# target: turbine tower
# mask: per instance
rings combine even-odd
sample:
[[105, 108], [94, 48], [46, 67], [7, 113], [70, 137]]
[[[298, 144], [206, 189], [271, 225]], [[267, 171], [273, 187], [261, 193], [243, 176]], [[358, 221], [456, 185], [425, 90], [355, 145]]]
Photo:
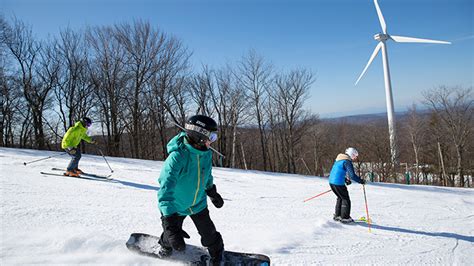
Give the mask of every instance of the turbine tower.
[[396, 139], [394, 110], [392, 92], [388, 58], [386, 40], [392, 40], [401, 43], [427, 43], [450, 44], [450, 42], [434, 40], [409, 37], [402, 36], [390, 35], [387, 32], [387, 27], [377, 0], [374, 0], [374, 2], [380, 23], [383, 32], [374, 35], [374, 39], [379, 42], [375, 48], [367, 64], [360, 75], [355, 84], [356, 85], [364, 75], [367, 69], [381, 49], [382, 51], [382, 55], [384, 74], [385, 91], [386, 95], [387, 112], [388, 124], [390, 140], [391, 160], [394, 165], [398, 165], [398, 151]]

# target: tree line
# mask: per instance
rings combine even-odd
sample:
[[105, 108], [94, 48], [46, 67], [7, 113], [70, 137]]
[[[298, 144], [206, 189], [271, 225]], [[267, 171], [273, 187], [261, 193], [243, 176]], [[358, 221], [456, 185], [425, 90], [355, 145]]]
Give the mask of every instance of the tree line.
[[[324, 176], [328, 173], [336, 155], [349, 146], [357, 147], [362, 156], [357, 166], [361, 175], [369, 175], [377, 181], [390, 182], [403, 182], [402, 168], [391, 165], [386, 120], [380, 119], [361, 124], [348, 120], [320, 119], [318, 115], [305, 110], [304, 106], [310, 97], [309, 90], [316, 80], [314, 72], [305, 68], [280, 70], [252, 49], [238, 60], [214, 69], [205, 64], [196, 68], [191, 65], [192, 53], [183, 41], [144, 21], [92, 27], [81, 30], [62, 29], [57, 37], [41, 40], [35, 37], [31, 27], [14, 17], [11, 22], [0, 16], [0, 85], [2, 89], [1, 146], [58, 150], [63, 133], [81, 117], [88, 116], [94, 120], [93, 131], [107, 155], [157, 160], [166, 159], [166, 143], [181, 129], [190, 114], [202, 114], [212, 116], [219, 123], [219, 139], [213, 146], [226, 157], [214, 156], [215, 164], [228, 167]], [[401, 160], [412, 175], [412, 182], [450, 186], [472, 186], [473, 150], [472, 88], [440, 87], [425, 92], [422, 112], [413, 107], [398, 123]]]

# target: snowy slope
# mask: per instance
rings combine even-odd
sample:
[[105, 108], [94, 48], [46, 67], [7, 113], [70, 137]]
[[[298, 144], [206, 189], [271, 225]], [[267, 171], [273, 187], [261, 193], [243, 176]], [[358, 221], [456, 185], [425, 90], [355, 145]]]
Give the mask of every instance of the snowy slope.
[[[343, 225], [332, 221], [335, 198], [332, 192], [305, 203], [304, 199], [330, 189], [325, 178], [214, 168], [215, 182], [226, 203], [221, 210], [210, 206], [211, 217], [224, 238], [226, 249], [231, 250], [265, 253], [271, 257], [273, 265], [352, 264], [406, 264], [471, 265], [474, 261], [474, 190], [468, 189], [382, 184], [371, 184], [366, 187], [370, 215], [374, 223], [370, 234], [366, 224]], [[159, 235], [161, 230], [156, 194], [158, 187], [156, 180], [163, 162], [115, 158], [107, 158], [114, 171], [114, 182], [108, 182], [77, 179], [66, 177], [41, 175], [39, 171], [47, 171], [52, 167], [66, 167], [69, 157], [62, 156], [24, 166], [23, 162], [58, 154], [54, 152], [0, 148], [1, 206], [0, 265], [43, 263], [44, 264], [152, 264], [159, 265], [160, 261], [136, 255], [126, 250], [125, 243], [131, 232], [142, 232]], [[80, 165], [81, 169], [98, 174], [106, 174], [110, 172], [102, 157], [84, 155]], [[365, 209], [362, 186], [354, 184], [349, 187], [352, 203], [352, 217], [365, 216]], [[192, 236], [188, 243], [200, 245], [200, 239], [190, 219], [186, 219], [184, 229]]]

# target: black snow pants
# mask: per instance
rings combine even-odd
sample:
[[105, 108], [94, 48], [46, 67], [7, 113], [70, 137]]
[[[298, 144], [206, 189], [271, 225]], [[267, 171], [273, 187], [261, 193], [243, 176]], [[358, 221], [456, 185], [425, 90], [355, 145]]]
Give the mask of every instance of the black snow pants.
[[351, 203], [348, 191], [346, 186], [344, 185], [336, 185], [330, 184], [330, 186], [332, 190], [336, 195], [337, 196], [337, 200], [335, 208], [335, 216], [339, 216], [343, 219], [351, 218], [350, 217], [351, 207]]
[[[198, 213], [191, 215], [190, 216], [197, 229], [199, 234], [201, 237], [201, 244], [208, 249], [211, 258], [220, 258], [224, 250], [224, 246], [222, 236], [217, 230], [209, 215], [209, 211], [206, 207], [205, 209]], [[165, 247], [170, 248], [171, 246], [166, 238], [167, 234], [163, 233], [160, 238], [160, 244]], [[183, 220], [188, 216], [179, 216], [179, 220], [177, 225], [176, 230], [182, 231]], [[163, 230], [167, 230], [168, 226], [162, 222]]]

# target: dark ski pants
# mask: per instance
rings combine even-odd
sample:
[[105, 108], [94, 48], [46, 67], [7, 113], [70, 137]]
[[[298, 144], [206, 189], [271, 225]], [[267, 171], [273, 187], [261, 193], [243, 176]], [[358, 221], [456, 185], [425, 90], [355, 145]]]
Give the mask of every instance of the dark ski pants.
[[81, 158], [81, 151], [79, 147], [75, 148], [76, 151], [75, 154], [71, 154], [69, 149], [65, 151], [71, 156], [71, 160], [67, 168], [67, 171], [71, 171], [78, 168], [78, 165]]
[[[220, 233], [216, 231], [216, 228], [209, 215], [209, 211], [206, 207], [204, 210], [198, 213], [191, 215], [190, 216], [197, 229], [199, 234], [201, 237], [201, 244], [208, 249], [210, 256], [215, 258], [220, 257], [224, 249], [224, 246], [222, 237]], [[168, 234], [163, 233], [160, 238], [160, 244], [166, 247], [170, 248], [171, 246], [165, 236]], [[179, 220], [176, 229], [181, 231], [183, 222], [187, 216], [179, 216]], [[167, 230], [164, 224], [162, 222], [163, 230]]]
[[351, 218], [350, 217], [351, 207], [351, 203], [348, 191], [346, 186], [344, 185], [336, 185], [330, 184], [331, 190], [336, 194], [337, 198], [335, 209], [335, 216], [339, 216], [343, 219]]

